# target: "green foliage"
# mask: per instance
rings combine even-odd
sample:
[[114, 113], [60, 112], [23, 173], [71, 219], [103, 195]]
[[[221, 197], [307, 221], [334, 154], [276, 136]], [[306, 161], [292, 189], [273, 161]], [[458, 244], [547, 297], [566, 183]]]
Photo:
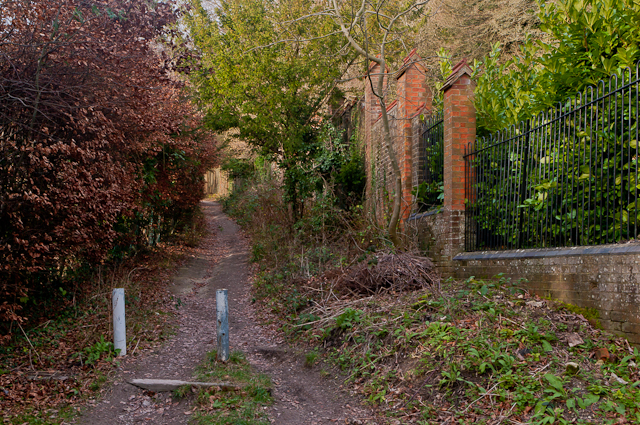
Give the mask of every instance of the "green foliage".
[[256, 171], [255, 167], [254, 162], [248, 159], [243, 158], [239, 158], [227, 157], [221, 165], [221, 170], [226, 171], [231, 179], [247, 179], [252, 177]]
[[476, 69], [479, 74], [475, 100], [480, 133], [492, 132], [519, 122], [551, 107], [589, 86], [598, 84], [599, 80], [605, 79], [614, 74], [621, 75], [626, 67], [634, 67], [640, 56], [640, 33], [636, 30], [640, 24], [640, 4], [633, 0], [569, 0], [551, 1], [541, 0], [539, 18], [541, 22], [540, 28], [548, 35], [547, 41], [528, 42], [521, 49], [520, 54], [507, 61], [500, 61], [500, 45], [494, 45], [490, 55], [481, 64], [476, 62]]
[[535, 65], [533, 44], [529, 43], [521, 49], [521, 54], [508, 61], [501, 63], [500, 50], [500, 44], [493, 45], [492, 50], [482, 63], [474, 62], [473, 67], [475, 73], [479, 73], [474, 100], [477, 114], [478, 134], [481, 135], [500, 130], [530, 117], [536, 112], [542, 110], [543, 106], [536, 103], [534, 91], [539, 85], [540, 76]]
[[[609, 337], [592, 330], [587, 332], [622, 360], [594, 367], [593, 343], [567, 349], [564, 340], [570, 331], [555, 319], [562, 318], [575, 326], [583, 320], [553, 307], [531, 307], [521, 299], [526, 298], [508, 278], [496, 276], [494, 280], [469, 279], [463, 283], [446, 282], [438, 294], [433, 291], [407, 295], [389, 294], [343, 310], [332, 325], [327, 326], [328, 316], [294, 334], [297, 338], [306, 335], [319, 350], [325, 349], [328, 360], [343, 370], [365, 399], [394, 415], [403, 415], [395, 406], [412, 406], [416, 388], [430, 397], [414, 405], [413, 415], [419, 410], [426, 419], [423, 424], [443, 423], [445, 417], [473, 415], [473, 422], [482, 423], [493, 415], [497, 404], [502, 403], [509, 407], [507, 416], [524, 423], [538, 424], [585, 423], [608, 423], [606, 419], [616, 420], [625, 415], [632, 418], [640, 413], [636, 404], [640, 393], [633, 385], [607, 385], [601, 381], [614, 373], [629, 382], [637, 379], [637, 350], [631, 355], [623, 340], [608, 344]], [[578, 373], [566, 373], [567, 357], [580, 365]], [[443, 416], [434, 416], [433, 412], [443, 409]]]
[[[472, 160], [481, 172], [481, 177], [476, 185], [479, 195], [475, 206], [479, 214], [477, 222], [482, 232], [490, 232], [499, 239], [499, 244], [508, 247], [529, 247], [600, 244], [634, 238], [640, 218], [637, 208], [639, 194], [637, 144], [636, 136], [638, 111], [636, 105], [637, 97], [635, 90], [612, 92], [602, 82], [599, 93], [591, 90], [559, 106], [553, 113], [538, 117], [529, 123], [521, 124], [480, 143], [479, 147], [485, 147], [496, 142], [525, 132], [527, 126], [537, 128], [528, 141], [523, 138], [517, 143], [506, 143], [484, 150]], [[581, 108], [578, 113], [573, 111], [595, 96], [604, 96], [604, 100]], [[567, 115], [561, 120], [551, 121], [551, 116]], [[619, 85], [614, 75], [610, 88]], [[629, 81], [629, 73], [625, 72], [625, 80]]]
[[219, 131], [235, 129], [230, 135], [248, 143], [263, 157], [277, 164], [284, 172], [285, 199], [293, 206], [294, 220], [302, 215], [302, 202], [313, 193], [317, 186], [313, 178], [309, 178], [306, 168], [320, 147], [316, 119], [323, 101], [333, 88], [334, 80], [340, 75], [345, 59], [340, 55], [326, 55], [326, 51], [339, 51], [340, 37], [324, 35], [335, 32], [334, 23], [327, 20], [316, 20], [300, 23], [289, 19], [302, 11], [309, 12], [309, 4], [297, 1], [273, 2], [228, 0], [220, 2], [212, 11], [206, 11], [199, 0], [194, 0], [191, 9], [184, 20], [194, 46], [193, 63], [185, 65], [194, 88], [193, 94], [198, 104], [206, 113], [206, 122], [210, 128]]
[[349, 143], [344, 142], [343, 133], [330, 124], [325, 124], [321, 130], [320, 137], [322, 144], [314, 161], [314, 167], [318, 172], [323, 180], [330, 182], [335, 193], [337, 206], [348, 210], [361, 203], [363, 198], [366, 179], [364, 156], [361, 146], [357, 142], [357, 137], [355, 133]]
[[69, 404], [57, 409], [56, 415], [52, 415], [51, 411], [45, 412], [39, 412], [33, 409], [29, 408], [24, 409], [24, 411], [11, 419], [7, 419], [5, 422], [14, 425], [49, 425], [60, 424], [73, 421], [77, 414], [75, 406]]
[[318, 358], [319, 354], [318, 350], [313, 350], [305, 354], [305, 367], [306, 367], [310, 368], [314, 366]]
[[564, 308], [573, 313], [582, 315], [586, 319], [591, 323], [593, 327], [602, 328], [599, 320], [600, 316], [598, 310], [594, 308], [582, 307], [575, 305], [567, 303], [561, 303]]
[[338, 328], [342, 330], [350, 329], [356, 324], [360, 322], [362, 313], [361, 311], [349, 308], [346, 308], [343, 313], [338, 316], [335, 323]]
[[434, 110], [441, 111], [443, 110], [443, 102], [444, 98], [441, 89], [444, 85], [444, 83], [452, 71], [451, 54], [446, 48], [441, 48], [437, 53], [439, 68], [439, 73], [436, 80], [433, 83], [433, 106]]
[[182, 385], [176, 389], [172, 392], [172, 395], [175, 399], [180, 400], [185, 398], [191, 393], [191, 389], [192, 389], [191, 385], [185, 384], [186, 385]]
[[95, 363], [100, 360], [104, 356], [106, 356], [106, 360], [109, 361], [118, 354], [119, 350], [115, 350], [113, 343], [109, 341], [105, 341], [103, 336], [101, 336], [99, 341], [98, 341], [93, 345], [85, 348], [83, 352], [77, 354], [83, 361], [85, 363], [91, 365]]
[[415, 198], [419, 205], [426, 205], [430, 206], [434, 205], [434, 204], [431, 200], [435, 199], [435, 205], [440, 205], [444, 202], [444, 184], [441, 182], [432, 183], [422, 182], [416, 187], [412, 189], [411, 193]]
[[[637, 95], [634, 90], [621, 91], [620, 87], [634, 78], [640, 57], [638, 24], [640, 19], [640, 3], [629, 0], [563, 0], [555, 2], [541, 2], [541, 29], [548, 34], [547, 42], [525, 43], [519, 55], [507, 61], [500, 60], [500, 48], [497, 44], [482, 64], [474, 64], [478, 82], [475, 98], [480, 135], [505, 129], [480, 145], [482, 147], [526, 132], [528, 128], [537, 128], [531, 139], [486, 150], [474, 160], [483, 167], [481, 179], [476, 186], [480, 195], [476, 204], [478, 232], [496, 241], [494, 247], [529, 247], [602, 244], [635, 238], [640, 220], [637, 204], [639, 199], [637, 140]], [[587, 105], [600, 96], [605, 100]], [[520, 148], [526, 143], [530, 149]]]

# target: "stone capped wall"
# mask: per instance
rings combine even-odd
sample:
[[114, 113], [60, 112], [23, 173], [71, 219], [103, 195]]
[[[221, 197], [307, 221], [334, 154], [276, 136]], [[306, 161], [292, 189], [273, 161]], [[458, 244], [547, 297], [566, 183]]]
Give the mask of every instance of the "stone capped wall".
[[501, 273], [515, 282], [521, 279], [526, 279], [522, 286], [543, 297], [547, 297], [585, 308], [592, 308], [598, 311], [601, 323], [604, 329], [624, 334], [633, 344], [640, 344], [640, 244], [624, 244], [569, 248], [535, 249], [494, 252], [477, 252], [463, 253], [454, 257], [454, 275], [463, 279], [472, 276], [483, 277], [491, 277]]

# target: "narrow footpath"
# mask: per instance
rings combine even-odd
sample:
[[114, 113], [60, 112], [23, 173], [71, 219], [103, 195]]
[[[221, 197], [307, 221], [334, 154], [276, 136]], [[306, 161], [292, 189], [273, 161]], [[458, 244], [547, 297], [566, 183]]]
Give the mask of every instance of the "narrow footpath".
[[272, 423], [285, 425], [344, 424], [376, 424], [373, 414], [340, 388], [341, 379], [337, 377], [321, 377], [318, 372], [304, 367], [304, 353], [300, 353], [280, 339], [273, 330], [259, 324], [251, 303], [247, 243], [236, 224], [222, 213], [219, 203], [204, 200], [201, 205], [207, 221], [209, 232], [194, 254], [176, 274], [171, 289], [178, 305], [178, 327], [175, 336], [157, 349], [137, 357], [124, 359], [116, 380], [105, 395], [86, 410], [76, 423], [80, 425], [149, 424], [186, 424], [190, 421], [192, 407], [188, 399], [173, 400], [170, 393], [150, 393], [128, 384], [129, 380], [136, 378], [191, 380], [196, 366], [205, 359], [206, 353], [216, 348], [215, 290], [224, 288], [228, 289], [230, 320], [230, 349], [243, 351], [256, 371], [267, 374], [273, 381], [275, 404], [267, 409]]

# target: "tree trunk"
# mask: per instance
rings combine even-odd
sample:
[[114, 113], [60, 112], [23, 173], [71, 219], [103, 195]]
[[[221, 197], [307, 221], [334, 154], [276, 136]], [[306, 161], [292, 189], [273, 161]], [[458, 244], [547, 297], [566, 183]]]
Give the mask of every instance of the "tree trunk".
[[383, 76], [377, 80], [377, 94], [374, 90], [374, 95], [378, 97], [380, 102], [383, 125], [383, 133], [384, 141], [390, 161], [395, 182], [395, 189], [392, 214], [389, 221], [388, 228], [388, 232], [389, 238], [396, 248], [400, 247], [401, 241], [397, 231], [400, 216], [402, 196], [402, 178], [400, 169], [394, 148], [389, 125], [389, 121], [387, 111], [383, 90], [384, 84], [384, 73], [386, 70], [386, 64], [383, 58], [380, 65]]

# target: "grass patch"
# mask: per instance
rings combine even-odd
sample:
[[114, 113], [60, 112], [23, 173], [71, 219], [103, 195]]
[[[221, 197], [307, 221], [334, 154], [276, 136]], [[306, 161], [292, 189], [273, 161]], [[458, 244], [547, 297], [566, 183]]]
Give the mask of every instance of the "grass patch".
[[229, 360], [225, 363], [216, 360], [217, 351], [208, 352], [207, 360], [197, 368], [197, 379], [206, 382], [223, 382], [232, 384], [240, 388], [235, 391], [221, 391], [215, 388], [200, 389], [198, 393], [194, 418], [195, 423], [203, 425], [266, 425], [270, 423], [263, 409], [274, 401], [271, 395], [271, 382], [268, 376], [254, 372], [242, 352], [236, 351], [231, 353]]
[[318, 359], [319, 355], [318, 351], [314, 349], [314, 350], [311, 351], [307, 353], [306, 352], [304, 365], [308, 368], [312, 368], [316, 363]]

